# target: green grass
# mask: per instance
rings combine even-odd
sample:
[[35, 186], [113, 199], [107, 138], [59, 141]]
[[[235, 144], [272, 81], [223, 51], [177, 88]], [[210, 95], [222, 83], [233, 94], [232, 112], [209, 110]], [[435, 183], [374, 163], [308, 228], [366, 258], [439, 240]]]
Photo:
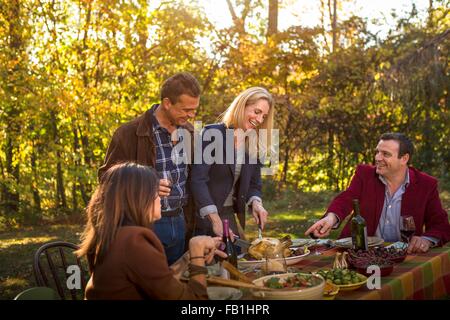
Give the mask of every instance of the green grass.
[[13, 299], [19, 292], [36, 285], [32, 268], [34, 254], [39, 247], [46, 242], [59, 240], [78, 243], [79, 235], [83, 228], [81, 225], [45, 225], [12, 230], [0, 233], [0, 299]]
[[[331, 192], [309, 193], [284, 192], [280, 197], [264, 203], [265, 208], [269, 213], [267, 226], [263, 233], [264, 236], [271, 237], [281, 237], [285, 235], [289, 235], [293, 238], [305, 238], [304, 233], [310, 225], [314, 223], [314, 219], [320, 219], [324, 213], [330, 201], [336, 194]], [[246, 234], [249, 239], [257, 237], [257, 226], [254, 221], [250, 216], [246, 223]], [[331, 237], [336, 237], [336, 230], [331, 235]]]
[[[0, 299], [13, 299], [19, 292], [36, 285], [32, 269], [33, 257], [36, 250], [46, 242], [59, 240], [77, 243], [84, 226], [77, 224], [57, 225], [43, 225], [0, 232]], [[302, 238], [307, 227], [313, 223], [312, 219], [321, 218], [328, 204], [335, 194], [331, 192], [309, 193], [302, 193], [289, 191], [270, 201], [265, 201], [265, 206], [269, 213], [268, 224], [262, 235], [272, 237], [279, 237], [289, 234], [293, 238]], [[257, 237], [257, 226], [250, 216], [247, 221], [246, 233], [248, 240]], [[440, 194], [445, 209], [450, 213], [450, 192], [445, 191]], [[331, 233], [330, 238], [336, 238], [340, 230]]]

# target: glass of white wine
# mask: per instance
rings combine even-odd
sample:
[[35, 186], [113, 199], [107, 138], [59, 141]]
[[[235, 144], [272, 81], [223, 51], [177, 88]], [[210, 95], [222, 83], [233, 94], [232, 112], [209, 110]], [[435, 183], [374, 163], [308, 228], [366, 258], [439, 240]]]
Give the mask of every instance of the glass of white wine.
[[262, 270], [265, 275], [270, 275], [287, 273], [287, 265], [284, 253], [284, 252], [285, 251], [280, 248], [279, 250], [274, 250], [274, 252], [268, 253], [265, 256], [265, 261]]
[[166, 186], [169, 188], [172, 188], [173, 184], [173, 179], [171, 174], [170, 171], [161, 171], [163, 172], [159, 172], [158, 175], [160, 179], [160, 183], [161, 182]]

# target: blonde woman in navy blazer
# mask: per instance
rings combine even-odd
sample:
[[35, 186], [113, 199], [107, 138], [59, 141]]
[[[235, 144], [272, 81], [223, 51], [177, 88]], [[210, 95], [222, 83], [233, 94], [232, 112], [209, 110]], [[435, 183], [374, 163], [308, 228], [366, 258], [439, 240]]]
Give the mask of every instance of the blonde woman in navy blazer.
[[[217, 156], [213, 162], [203, 159], [201, 163], [192, 165], [190, 187], [196, 206], [196, 234], [217, 235], [221, 236], [223, 232], [222, 220], [227, 218], [230, 222], [230, 227], [235, 234], [239, 234], [235, 217], [235, 212], [242, 227], [245, 227], [245, 212], [247, 206], [258, 225], [259, 223], [263, 229], [267, 219], [268, 212], [263, 208], [261, 189], [261, 161], [256, 161], [257, 149], [270, 150], [271, 142], [271, 131], [273, 127], [274, 102], [272, 96], [266, 89], [259, 87], [252, 87], [240, 93], [223, 114], [220, 123], [206, 126], [201, 133], [203, 142], [202, 149], [204, 158], [206, 151], [213, 149], [209, 145], [217, 139], [222, 139], [223, 149], [223, 156], [220, 158], [220, 152], [211, 152], [212, 156]], [[241, 133], [247, 134], [266, 135], [266, 144], [257, 143], [250, 146], [251, 142], [243, 143], [239, 137]], [[230, 154], [230, 144], [234, 146], [234, 155]], [[235, 161], [229, 161], [233, 156]], [[214, 139], [209, 138], [214, 135]]]

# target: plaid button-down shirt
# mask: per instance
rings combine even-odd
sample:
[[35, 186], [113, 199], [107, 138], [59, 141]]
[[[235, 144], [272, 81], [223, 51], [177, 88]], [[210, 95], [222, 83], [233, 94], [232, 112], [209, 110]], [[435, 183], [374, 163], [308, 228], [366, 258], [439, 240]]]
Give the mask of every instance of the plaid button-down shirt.
[[[186, 163], [182, 161], [180, 164], [175, 164], [172, 158], [172, 151], [175, 145], [171, 139], [171, 135], [166, 129], [161, 126], [155, 117], [152, 124], [156, 151], [156, 159], [155, 168], [161, 177], [164, 172], [164, 176], [172, 178], [172, 188], [169, 196], [161, 198], [161, 208], [163, 212], [177, 209], [182, 207], [187, 204], [188, 196], [186, 192], [186, 185], [188, 173], [188, 168]], [[174, 153], [174, 157], [185, 157], [184, 148], [181, 148], [182, 151], [178, 154]], [[180, 137], [178, 143], [184, 143]], [[154, 112], [158, 106], [158, 105], [153, 106]]]

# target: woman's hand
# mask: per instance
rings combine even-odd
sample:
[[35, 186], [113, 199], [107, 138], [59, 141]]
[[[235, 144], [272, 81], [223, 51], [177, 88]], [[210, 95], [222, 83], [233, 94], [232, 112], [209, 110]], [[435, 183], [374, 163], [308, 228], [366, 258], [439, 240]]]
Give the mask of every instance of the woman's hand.
[[252, 203], [252, 214], [255, 220], [256, 224], [260, 225], [262, 230], [263, 230], [267, 221], [268, 212], [265, 210], [260, 201], [254, 200]]
[[222, 241], [221, 237], [197, 236], [190, 239], [189, 245], [190, 257], [199, 257], [203, 256], [205, 259], [205, 263], [208, 264], [212, 262], [214, 255], [218, 255], [219, 257], [226, 258], [227, 254], [218, 249]]

